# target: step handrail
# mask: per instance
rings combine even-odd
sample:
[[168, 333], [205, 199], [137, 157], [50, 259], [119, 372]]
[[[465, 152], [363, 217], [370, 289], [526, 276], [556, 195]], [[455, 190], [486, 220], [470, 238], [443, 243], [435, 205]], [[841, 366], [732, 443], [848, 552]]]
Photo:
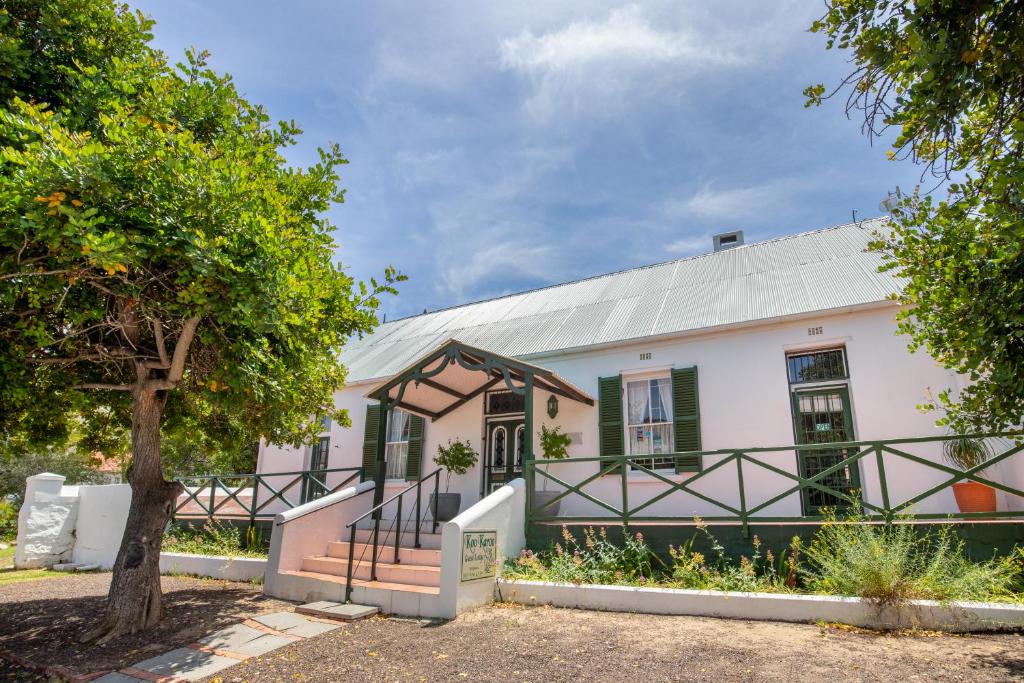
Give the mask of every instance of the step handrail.
[[[397, 499], [398, 512], [393, 526], [395, 534], [394, 546], [395, 552], [395, 564], [400, 563], [400, 538], [402, 533], [401, 520], [402, 496], [416, 488], [416, 506], [415, 513], [416, 523], [414, 548], [420, 548], [421, 504], [421, 493], [422, 483], [433, 477], [435, 501], [439, 490], [439, 479], [442, 468], [439, 467], [381, 503], [373, 507], [346, 525], [350, 529], [349, 556], [346, 571], [346, 579], [345, 602], [350, 602], [351, 598], [354, 555], [356, 540], [356, 524], [372, 514], [374, 515], [373, 539], [371, 559], [371, 581], [376, 581], [376, 568], [378, 553], [380, 518], [379, 512], [386, 506]], [[432, 530], [436, 534], [437, 524], [436, 513], [432, 516]]]

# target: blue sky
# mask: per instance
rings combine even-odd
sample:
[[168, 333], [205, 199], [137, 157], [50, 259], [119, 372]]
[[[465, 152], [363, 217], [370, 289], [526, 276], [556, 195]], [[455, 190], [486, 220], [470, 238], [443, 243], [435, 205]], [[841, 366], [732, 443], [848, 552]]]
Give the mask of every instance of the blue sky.
[[893, 186], [913, 187], [918, 175], [911, 166], [886, 160], [884, 143], [871, 147], [835, 101], [815, 110], [803, 108], [802, 87], [817, 82], [832, 83], [849, 68], [844, 54], [824, 51], [824, 39], [805, 30], [824, 6], [816, 0], [796, 2], [388, 2], [224, 0], [131, 0], [156, 21], [155, 43], [176, 60], [189, 45], [209, 50], [213, 67], [233, 75], [242, 93], [280, 119], [294, 119], [305, 131], [302, 143], [288, 154], [296, 164], [314, 160], [317, 146], [338, 141], [351, 162], [342, 172], [347, 202], [332, 210], [340, 261], [359, 279], [379, 274], [391, 263], [410, 276], [399, 297], [385, 302], [384, 311], [391, 318], [572, 279], [709, 251], [713, 233], [742, 228], [748, 242], [832, 225], [879, 214], [878, 203]]

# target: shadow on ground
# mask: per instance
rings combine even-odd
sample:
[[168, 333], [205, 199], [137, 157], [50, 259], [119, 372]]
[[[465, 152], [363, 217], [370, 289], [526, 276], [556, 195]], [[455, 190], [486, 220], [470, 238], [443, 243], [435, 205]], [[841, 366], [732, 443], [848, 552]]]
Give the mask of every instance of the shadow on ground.
[[134, 662], [193, 642], [210, 632], [262, 612], [289, 609], [292, 605], [263, 596], [259, 586], [181, 577], [164, 577], [162, 583], [164, 594], [164, 618], [156, 628], [136, 634], [121, 637], [101, 646], [78, 644], [80, 635], [98, 624], [104, 613], [110, 574], [93, 574], [24, 582], [0, 587], [0, 648], [47, 666], [62, 666], [81, 674], [124, 667]]

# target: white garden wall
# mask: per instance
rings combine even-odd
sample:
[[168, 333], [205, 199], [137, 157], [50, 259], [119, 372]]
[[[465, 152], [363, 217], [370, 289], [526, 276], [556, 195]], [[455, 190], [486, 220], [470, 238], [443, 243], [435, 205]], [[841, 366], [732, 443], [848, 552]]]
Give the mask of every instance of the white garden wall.
[[[126, 484], [63, 486], [65, 478], [60, 475], [44, 473], [27, 478], [25, 500], [20, 513], [15, 565], [19, 569], [48, 567], [61, 563], [95, 566], [103, 571], [112, 569], [119, 550], [131, 503], [131, 487]], [[161, 553], [160, 570], [165, 573], [182, 573], [231, 580], [248, 581], [263, 575], [267, 561], [259, 558], [236, 558], [168, 553]]]

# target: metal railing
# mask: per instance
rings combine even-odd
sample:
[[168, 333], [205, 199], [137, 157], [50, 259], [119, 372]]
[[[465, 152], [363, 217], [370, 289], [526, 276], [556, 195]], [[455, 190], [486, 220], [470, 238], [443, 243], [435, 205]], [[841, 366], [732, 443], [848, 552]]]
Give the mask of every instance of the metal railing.
[[429, 479], [434, 478], [433, 498], [435, 507], [431, 514], [432, 533], [436, 533], [438, 524], [436, 516], [437, 498], [441, 468], [437, 468], [406, 488], [380, 503], [345, 525], [350, 531], [348, 560], [346, 574], [345, 602], [349, 602], [351, 597], [354, 566], [356, 562], [362, 562], [367, 546], [364, 542], [359, 559], [355, 558], [357, 524], [371, 515], [373, 519], [370, 581], [377, 581], [377, 564], [379, 556], [379, 537], [382, 512], [392, 502], [396, 502], [396, 514], [389, 529], [385, 532], [385, 540], [393, 531], [394, 563], [399, 564], [402, 532], [403, 497], [415, 488], [415, 508], [406, 522], [406, 532], [409, 524], [414, 520], [414, 545], [417, 549], [421, 547], [420, 536], [422, 521], [422, 484]]
[[[215, 474], [179, 477], [175, 479], [185, 487], [172, 512], [172, 520], [248, 520], [250, 527], [258, 520], [273, 519], [278, 512], [296, 507], [309, 501], [335, 492], [358, 480], [363, 472], [361, 466], [308, 471], [237, 474]], [[332, 485], [328, 484], [329, 475], [342, 474], [340, 481]], [[277, 500], [281, 503], [268, 510]]]
[[[912, 444], [929, 444], [941, 451], [942, 442], [964, 438], [960, 435], [703, 451], [684, 454], [700, 456], [703, 467], [697, 472], [674, 478], [640, 463], [648, 456], [575, 457], [562, 460], [534, 460], [526, 463], [526, 524], [583, 521], [624, 524], [692, 520], [694, 515], [650, 515], [650, 506], [680, 491], [717, 508], [722, 514], [700, 515], [704, 521], [740, 523], [745, 530], [750, 523], [773, 522], [819, 521], [829, 518], [826, 514], [803, 514], [778, 516], [763, 514], [772, 505], [809, 491], [820, 492], [836, 501], [862, 511], [862, 519], [891, 521], [904, 516], [916, 519], [980, 519], [1024, 517], [1024, 491], [979, 474], [1024, 451], [1021, 435], [987, 434], [977, 438], [1004, 440], [985, 462], [964, 471], [945, 464], [935, 454], [927, 457], [907, 451]], [[992, 512], [945, 512], [913, 513], [914, 506], [959, 482], [976, 481], [1017, 498], [1021, 509]], [[908, 462], [944, 477], [939, 483], [898, 501], [894, 500], [892, 474], [896, 463]], [[793, 482], [782, 491], [751, 505], [752, 494], [764, 492], [751, 486], [752, 467]], [[858, 490], [837, 488], [828, 478], [853, 468], [873, 469], [874, 478], [863, 480], [872, 485], [873, 501], [864, 496], [864, 484]], [[664, 484], [664, 489], [634, 505], [630, 504], [631, 471]], [[806, 476], [800, 473], [800, 455], [818, 452], [836, 452], [831, 465]], [[600, 509], [601, 515], [552, 513], [554, 504], [579, 497]], [[583, 463], [597, 463], [597, 471], [573, 483], [550, 471]], [[613, 500], [602, 499], [582, 489], [605, 478], [618, 480]], [[553, 481], [561, 490], [552, 498], [536, 502], [535, 486], [537, 479]], [[716, 473], [715, 495], [694, 488], [696, 484]], [[904, 480], [896, 488], [914, 488]], [[722, 478], [732, 466], [733, 477]]]

